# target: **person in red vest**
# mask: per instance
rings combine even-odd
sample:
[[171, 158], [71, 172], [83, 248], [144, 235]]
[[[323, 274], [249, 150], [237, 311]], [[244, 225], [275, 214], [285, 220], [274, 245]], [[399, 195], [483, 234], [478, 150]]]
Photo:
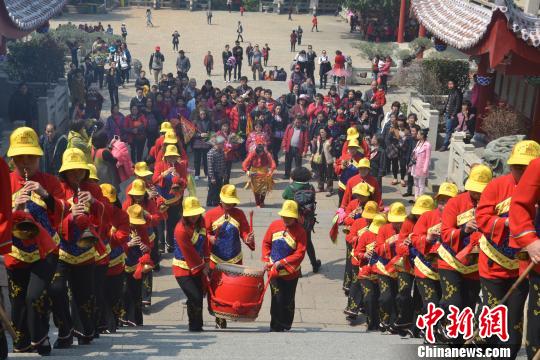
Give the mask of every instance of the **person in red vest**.
[[[0, 248], [4, 258], [9, 284], [9, 296], [11, 304], [11, 318], [13, 326], [18, 335], [13, 341], [14, 352], [23, 352], [35, 350], [42, 355], [50, 355], [51, 347], [48, 336], [49, 328], [49, 302], [41, 303], [49, 288], [50, 283], [56, 268], [58, 243], [60, 239], [58, 232], [64, 208], [64, 196], [59, 182], [56, 177], [39, 171], [39, 161], [43, 153], [36, 133], [32, 128], [22, 127], [12, 131], [7, 156], [11, 158], [16, 168], [10, 175], [8, 169], [2, 166], [1, 188], [7, 190], [1, 194], [6, 207], [0, 214], [3, 221], [0, 235], [2, 239]], [[35, 228], [33, 233], [24, 232], [23, 221], [30, 222]], [[10, 230], [10, 219], [13, 225]]]
[[281, 219], [273, 221], [267, 230], [262, 243], [262, 259], [271, 276], [271, 306], [270, 310], [271, 316], [270, 329], [274, 332], [281, 332], [290, 330], [294, 320], [295, 306], [295, 296], [298, 279], [301, 275], [300, 265], [305, 256], [307, 239], [306, 232], [299, 220], [298, 204], [292, 200], [285, 200], [279, 213]]
[[205, 211], [200, 205], [198, 199], [194, 197], [186, 197], [183, 201], [183, 216], [182, 220], [178, 222], [174, 232], [175, 244], [174, 253], [174, 257], [172, 265], [173, 274], [182, 290], [187, 298], [188, 327], [190, 332], [199, 332], [203, 331], [203, 318], [202, 316], [205, 278], [208, 274], [209, 268], [209, 245], [205, 225], [205, 221], [203, 215]]
[[[438, 266], [442, 289], [442, 296], [440, 304], [446, 311], [451, 304], [462, 310], [467, 307], [474, 309], [479, 297], [480, 285], [478, 279], [478, 266], [477, 262], [478, 244], [482, 233], [478, 231], [478, 227], [475, 217], [478, 202], [482, 193], [492, 178], [492, 170], [485, 165], [479, 164], [472, 167], [469, 177], [464, 185], [466, 191], [451, 199], [447, 203], [442, 214], [441, 237], [441, 244], [437, 250], [439, 257]], [[452, 340], [458, 343], [462, 342], [462, 338]]]
[[375, 250], [377, 257], [376, 269], [378, 276], [380, 290], [379, 303], [381, 319], [381, 330], [385, 333], [394, 332], [393, 326], [397, 317], [396, 303], [397, 289], [397, 272], [394, 266], [390, 262], [396, 255], [396, 243], [402, 226], [407, 217], [405, 206], [399, 202], [395, 202], [390, 205], [388, 215], [388, 224], [384, 225], [379, 229]]
[[425, 212], [420, 216], [413, 229], [411, 236], [412, 247], [408, 250], [414, 255], [414, 271], [416, 284], [422, 300], [422, 314], [426, 313], [430, 302], [438, 306], [441, 295], [441, 290], [440, 279], [437, 266], [437, 249], [440, 243], [442, 212], [449, 199], [456, 197], [458, 193], [458, 189], [455, 184], [445, 182], [440, 185], [438, 192], [435, 198], [437, 202], [437, 207], [433, 210]]
[[318, 29], [318, 19], [315, 13], [312, 18], [312, 27], [311, 31], [312, 33], [315, 28], [316, 32], [320, 31]]
[[[515, 255], [517, 251], [509, 246], [509, 225], [508, 214], [510, 210], [510, 202], [518, 184], [529, 163], [536, 158], [540, 157], [540, 145], [533, 140], [525, 140], [519, 142], [515, 145], [507, 162], [510, 168], [510, 173], [499, 177], [491, 181], [482, 193], [476, 212], [476, 219], [479, 229], [483, 235], [480, 239], [479, 244], [480, 250], [478, 262], [483, 305], [493, 307], [493, 301], [500, 301], [515, 282], [519, 276], [519, 262]], [[511, 357], [515, 358], [521, 346], [522, 340], [523, 309], [528, 292], [527, 282], [522, 282], [519, 287], [514, 290], [505, 304], [508, 310], [509, 337], [508, 341], [502, 341], [497, 337], [492, 337], [486, 340], [490, 345], [509, 346], [511, 350]]]
[[375, 249], [377, 238], [380, 228], [386, 224], [386, 217], [382, 214], [376, 214], [373, 219], [367, 230], [361, 234], [358, 240], [357, 248], [354, 254], [360, 261], [358, 276], [361, 285], [366, 294], [363, 297], [363, 305], [365, 310], [367, 326], [368, 331], [372, 331], [379, 330], [379, 301], [380, 291], [376, 266], [378, 259]]
[[[241, 265], [243, 257], [241, 246], [242, 241], [253, 251], [255, 248], [255, 241], [253, 232], [250, 228], [246, 217], [243, 211], [236, 206], [241, 202], [237, 195], [235, 186], [231, 184], [227, 184], [222, 187], [220, 194], [220, 205], [208, 211], [205, 215], [205, 225], [209, 242], [210, 254], [210, 268], [214, 269], [216, 265], [222, 263], [237, 264]], [[216, 316], [216, 328], [227, 328], [227, 320]]]
[[540, 203], [540, 159], [532, 160], [522, 176], [512, 196], [509, 214], [509, 226], [511, 235], [510, 240], [510, 246], [521, 249], [528, 256], [528, 260], [522, 260], [520, 265], [527, 266], [532, 262], [535, 264], [529, 275], [529, 304], [527, 312], [527, 328], [526, 347], [528, 358], [534, 357], [540, 344], [540, 325], [538, 307], [540, 300], [540, 294], [537, 290], [540, 286], [540, 218], [537, 208]]

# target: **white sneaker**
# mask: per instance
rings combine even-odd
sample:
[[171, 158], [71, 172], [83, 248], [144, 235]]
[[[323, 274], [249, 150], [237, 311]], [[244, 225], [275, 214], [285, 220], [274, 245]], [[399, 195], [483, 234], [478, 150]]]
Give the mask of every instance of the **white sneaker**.
[[201, 178], [199, 176], [195, 176], [194, 178], [195, 180], [199, 180]]

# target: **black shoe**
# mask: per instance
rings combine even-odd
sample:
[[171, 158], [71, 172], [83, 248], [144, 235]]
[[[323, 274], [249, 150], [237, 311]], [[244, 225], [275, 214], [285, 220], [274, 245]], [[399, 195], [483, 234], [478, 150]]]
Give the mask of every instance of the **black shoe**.
[[283, 332], [286, 330], [280, 327], [271, 327], [270, 332]]
[[51, 352], [51, 345], [48, 337], [45, 340], [35, 347], [39, 355], [44, 356], [49, 356]]
[[100, 337], [100, 331], [95, 331], [94, 334], [93, 338], [95, 339], [99, 339]]
[[409, 200], [408, 202], [409, 204], [413, 204], [416, 202], [413, 200]]
[[216, 329], [226, 329], [227, 327], [227, 320], [222, 318], [216, 318], [215, 321], [215, 325]]
[[189, 332], [202, 332], [204, 331], [202, 327], [195, 328], [189, 327]]
[[320, 260], [316, 260], [315, 264], [313, 264], [313, 273], [318, 273], [321, 266], [322, 265]]
[[53, 345], [53, 348], [56, 349], [65, 349], [71, 347], [73, 344], [73, 337], [72, 335], [67, 338], [62, 339], [58, 338]]
[[413, 194], [409, 192], [404, 193], [402, 196], [405, 197], [409, 197], [413, 196]]
[[78, 344], [79, 346], [84, 345], [90, 345], [92, 340], [91, 338], [84, 336], [79, 336], [81, 337], [77, 337]]

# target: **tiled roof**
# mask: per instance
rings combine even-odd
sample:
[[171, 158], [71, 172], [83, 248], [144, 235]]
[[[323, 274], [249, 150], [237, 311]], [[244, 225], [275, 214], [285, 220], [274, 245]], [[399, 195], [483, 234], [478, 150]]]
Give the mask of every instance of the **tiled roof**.
[[0, 4], [4, 6], [13, 24], [21, 30], [26, 31], [34, 30], [44, 24], [51, 18], [59, 12], [60, 12], [67, 2], [67, 0], [0, 0]]
[[485, 35], [492, 18], [494, 11], [499, 10], [507, 17], [509, 27], [517, 36], [535, 47], [540, 47], [540, 21], [538, 17], [526, 14], [516, 7], [513, 0], [496, 0], [494, 5], [490, 8], [475, 4], [467, 0], [412, 0], [412, 8], [420, 23], [437, 38], [456, 49], [465, 50], [475, 46]]

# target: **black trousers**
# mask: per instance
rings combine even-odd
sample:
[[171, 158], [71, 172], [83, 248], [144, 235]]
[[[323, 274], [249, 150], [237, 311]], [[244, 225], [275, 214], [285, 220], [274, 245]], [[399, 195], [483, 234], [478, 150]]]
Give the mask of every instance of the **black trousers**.
[[326, 163], [324, 162], [320, 164], [316, 164], [317, 172], [319, 177], [318, 180], [318, 189], [323, 192], [326, 183], [326, 190], [331, 193], [333, 190], [334, 171], [332, 163]]
[[100, 66], [97, 66], [94, 73], [95, 79], [99, 84], [99, 88], [101, 89], [103, 88], [104, 76], [104, 67]]
[[378, 300], [380, 296], [379, 291], [379, 285], [376, 280], [360, 279], [360, 282], [363, 295], [363, 302], [366, 316], [367, 320], [368, 330], [374, 330], [378, 329], [379, 325], [379, 311]]
[[178, 51], [179, 42], [173, 42], [173, 50], [174, 50]]
[[11, 316], [12, 324], [18, 336], [13, 341], [13, 349], [19, 351], [24, 351], [28, 349], [33, 345], [37, 345], [48, 338], [49, 326], [49, 300], [48, 289], [52, 278], [56, 268], [57, 257], [51, 253], [44, 259], [36, 262], [25, 268], [11, 269], [6, 269], [8, 278], [9, 297], [11, 304]]
[[133, 277], [133, 273], [126, 273], [125, 284], [123, 295], [124, 307], [124, 311], [123, 316], [121, 320], [125, 325], [130, 326], [143, 326], [142, 301], [142, 280], [138, 280]]
[[363, 307], [363, 294], [361, 282], [358, 277], [359, 267], [358, 265], [351, 265], [351, 270], [352, 276], [348, 298], [347, 306], [347, 310], [358, 315], [361, 307]]
[[[511, 295], [505, 304], [508, 310], [507, 314], [508, 330], [509, 338], [507, 342], [503, 342], [496, 336], [486, 339], [488, 344], [500, 347], [509, 347], [511, 350], [511, 359], [515, 359], [521, 347], [523, 330], [523, 309], [528, 294], [529, 286], [528, 281], [523, 281], [520, 285]], [[502, 279], [486, 279], [481, 277], [480, 280], [483, 302], [481, 304], [492, 308], [497, 305], [518, 278]], [[532, 305], [537, 303], [529, 303]], [[529, 318], [528, 321], [533, 320]], [[534, 308], [537, 306], [531, 306]]]
[[231, 79], [232, 69], [233, 68], [227, 65], [224, 65], [224, 81], [227, 81], [227, 72], [228, 74], [228, 81], [232, 80]]
[[281, 146], [282, 138], [279, 138], [273, 137], [271, 143], [271, 151], [274, 162], [276, 163], [276, 167], [278, 166], [279, 162], [279, 152], [281, 148]]
[[166, 230], [166, 243], [167, 247], [172, 248], [174, 247], [174, 230], [178, 222], [182, 216], [182, 206], [180, 201], [178, 204], [173, 205], [169, 207], [167, 211]]
[[272, 331], [279, 331], [290, 330], [291, 327], [294, 320], [295, 306], [295, 296], [298, 278], [288, 280], [278, 277], [271, 280], [270, 284], [271, 290], [271, 306], [270, 310], [271, 316], [271, 321], [270, 326]]
[[327, 84], [328, 80], [328, 76], [327, 74], [324, 74], [320, 75], [320, 86], [321, 90], [322, 88], [326, 89]]
[[[0, 334], [0, 359], [4, 360], [8, 358], [8, 352], [9, 350], [5, 331], [1, 331]], [[0, 304], [5, 310], [5, 306], [4, 297], [1, 288], [0, 289]]]
[[153, 285], [153, 271], [150, 271], [144, 274], [143, 273], [142, 282], [142, 304], [146, 306], [150, 306], [151, 304], [152, 293]]
[[125, 284], [125, 274], [123, 272], [117, 275], [107, 276], [105, 283], [105, 296], [106, 306], [104, 310], [104, 318], [101, 322], [102, 326], [106, 326], [107, 330], [112, 333], [116, 332], [117, 327], [124, 308], [123, 301], [123, 291]]
[[338, 189], [338, 204], [341, 204], [345, 191], [343, 189], [339, 188]]
[[237, 61], [234, 67], [234, 79], [237, 80], [237, 79], [239, 80], [242, 75], [241, 76], [242, 63], [241, 61]]
[[403, 272], [398, 272], [397, 283], [398, 284], [397, 291], [396, 301], [397, 315], [396, 324], [398, 327], [407, 328], [411, 327], [413, 320], [414, 311], [413, 302], [413, 298], [412, 294], [414, 283], [414, 276], [409, 273]]
[[461, 275], [459, 272], [451, 270], [440, 269], [439, 271], [442, 293], [440, 304], [445, 310], [447, 313], [449, 305], [453, 305], [462, 310], [466, 307], [470, 307], [474, 311], [476, 303], [477, 303], [479, 298], [480, 284], [478, 280], [474, 280], [468, 279]]
[[100, 332], [107, 328], [100, 322], [104, 317], [105, 310], [106, 306], [105, 295], [105, 289], [106, 275], [108, 268], [108, 264], [103, 265], [96, 265], [94, 268], [94, 283], [95, 287], [94, 290], [96, 299], [95, 316], [95, 321], [96, 331]]
[[295, 168], [303, 166], [302, 165], [302, 154], [300, 149], [291, 146], [288, 152], [285, 153], [285, 176], [290, 176], [293, 160], [295, 164]]
[[223, 180], [223, 184], [229, 184], [230, 180], [231, 173], [232, 169], [232, 161], [225, 161], [225, 175]]
[[379, 298], [380, 319], [382, 323], [386, 326], [390, 325], [394, 323], [396, 318], [396, 304], [395, 302], [397, 294], [397, 279], [384, 275], [378, 275], [380, 293]]
[[312, 238], [312, 230], [308, 230], [306, 229], [307, 240], [306, 249], [307, 254], [310, 262], [312, 266], [316, 266], [317, 259], [315, 250]]
[[215, 179], [215, 183], [212, 183], [209, 178], [208, 181], [209, 190], [208, 191], [206, 205], [209, 206], [216, 206], [218, 205], [220, 201], [219, 199], [219, 195], [221, 188], [223, 184], [223, 180], [221, 178], [217, 178]]
[[[95, 264], [83, 265], [76, 266], [59, 260], [51, 285], [50, 290], [53, 308], [53, 320], [58, 329], [58, 339], [65, 339], [73, 335], [74, 332], [77, 337], [83, 337], [88, 339], [92, 339], [94, 335], [95, 325], [94, 317], [95, 301], [94, 270]], [[68, 298], [68, 285], [71, 296], [71, 298]]]
[[131, 150], [131, 154], [132, 162], [134, 163], [139, 162], [143, 160], [143, 154], [145, 146], [146, 140], [146, 138], [138, 139], [140, 138], [134, 138], [131, 144], [130, 143]]
[[540, 274], [532, 270], [529, 275], [529, 304], [535, 304], [536, 306], [528, 306], [527, 315], [527, 345], [526, 347], [528, 359], [532, 359], [540, 347], [540, 313], [537, 304], [540, 304]]
[[208, 174], [207, 155], [210, 149], [193, 149], [194, 153], [194, 166], [195, 176], [200, 176], [201, 165], [201, 161], [202, 161], [204, 173], [206, 177]]
[[415, 277], [416, 286], [421, 296], [422, 302], [422, 315], [427, 313], [428, 304], [431, 303], [438, 307], [441, 296], [441, 286], [439, 281], [426, 278], [421, 278]]
[[118, 87], [114, 87], [116, 88], [108, 88], [110, 97], [111, 107], [119, 104], [119, 98]]
[[349, 291], [350, 290], [350, 286], [352, 279], [352, 273], [351, 256], [352, 246], [351, 244], [347, 242], [346, 245], [345, 267], [344, 271], [343, 286], [342, 286], [345, 291]]
[[190, 331], [197, 331], [202, 330], [203, 324], [203, 316], [202, 316], [204, 292], [203, 291], [202, 274], [197, 276], [185, 276], [175, 277], [178, 283], [187, 298], [188, 327]]

